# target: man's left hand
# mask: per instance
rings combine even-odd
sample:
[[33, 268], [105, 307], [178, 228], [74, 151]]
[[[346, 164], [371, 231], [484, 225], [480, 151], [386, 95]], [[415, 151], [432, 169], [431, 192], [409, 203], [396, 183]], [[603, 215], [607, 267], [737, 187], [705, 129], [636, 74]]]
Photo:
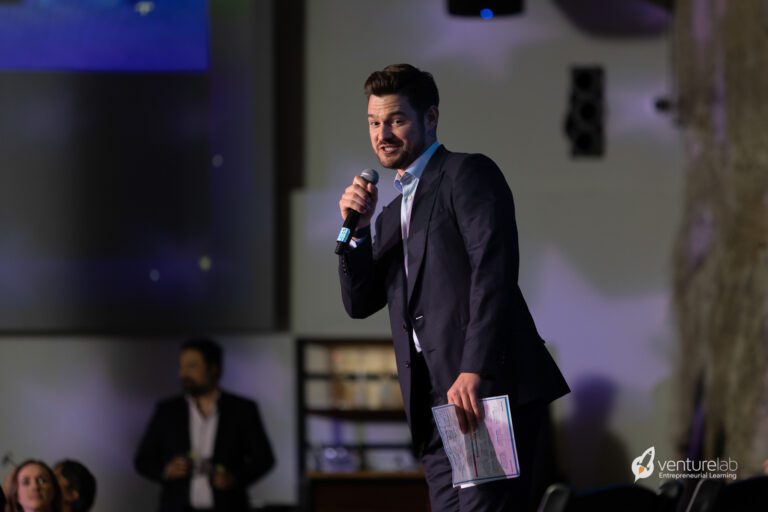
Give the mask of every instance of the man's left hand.
[[474, 373], [464, 372], [460, 374], [447, 393], [448, 403], [457, 405], [457, 414], [460, 428], [463, 434], [475, 431], [479, 422], [483, 420], [483, 412], [479, 397], [479, 390], [481, 379], [481, 375]]
[[215, 489], [224, 491], [231, 490], [236, 487], [237, 481], [234, 475], [225, 469], [221, 468], [216, 468], [212, 477], [212, 485]]

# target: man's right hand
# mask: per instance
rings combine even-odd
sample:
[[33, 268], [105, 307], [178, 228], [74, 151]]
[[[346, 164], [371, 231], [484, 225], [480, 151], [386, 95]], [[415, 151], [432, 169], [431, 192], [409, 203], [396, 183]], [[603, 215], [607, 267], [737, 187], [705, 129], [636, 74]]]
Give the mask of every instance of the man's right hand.
[[378, 196], [378, 189], [371, 183], [357, 175], [350, 186], [346, 188], [339, 202], [340, 211], [343, 220], [345, 220], [350, 210], [354, 210], [361, 214], [356, 229], [360, 229], [370, 225], [371, 219], [376, 207]]
[[163, 472], [165, 480], [172, 480], [184, 478], [189, 475], [190, 467], [190, 463], [188, 457], [178, 456], [170, 461], [165, 467]]

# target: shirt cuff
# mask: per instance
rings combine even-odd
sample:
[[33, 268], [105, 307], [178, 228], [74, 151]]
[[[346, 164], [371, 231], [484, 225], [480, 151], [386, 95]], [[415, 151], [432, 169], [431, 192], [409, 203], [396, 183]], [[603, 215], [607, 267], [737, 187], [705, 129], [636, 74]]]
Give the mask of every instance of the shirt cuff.
[[366, 227], [356, 230], [351, 239], [349, 243], [350, 247], [356, 248], [364, 242], [370, 235], [370, 227], [366, 225]]

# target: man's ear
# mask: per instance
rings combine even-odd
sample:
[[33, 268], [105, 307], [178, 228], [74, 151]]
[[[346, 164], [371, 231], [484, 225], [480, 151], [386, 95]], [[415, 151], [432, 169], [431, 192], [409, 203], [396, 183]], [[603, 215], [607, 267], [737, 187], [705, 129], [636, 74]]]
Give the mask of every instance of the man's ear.
[[425, 127], [429, 130], [436, 130], [438, 122], [439, 116], [439, 111], [437, 106], [431, 105], [425, 113], [424, 119], [425, 123]]

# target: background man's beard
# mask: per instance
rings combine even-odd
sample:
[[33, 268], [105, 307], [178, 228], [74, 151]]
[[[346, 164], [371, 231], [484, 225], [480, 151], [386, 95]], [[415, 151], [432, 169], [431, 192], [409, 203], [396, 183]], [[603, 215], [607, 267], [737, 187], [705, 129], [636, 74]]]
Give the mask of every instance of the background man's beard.
[[194, 397], [200, 396], [210, 391], [211, 387], [198, 384], [192, 381], [183, 379], [181, 381], [181, 386], [184, 392]]

